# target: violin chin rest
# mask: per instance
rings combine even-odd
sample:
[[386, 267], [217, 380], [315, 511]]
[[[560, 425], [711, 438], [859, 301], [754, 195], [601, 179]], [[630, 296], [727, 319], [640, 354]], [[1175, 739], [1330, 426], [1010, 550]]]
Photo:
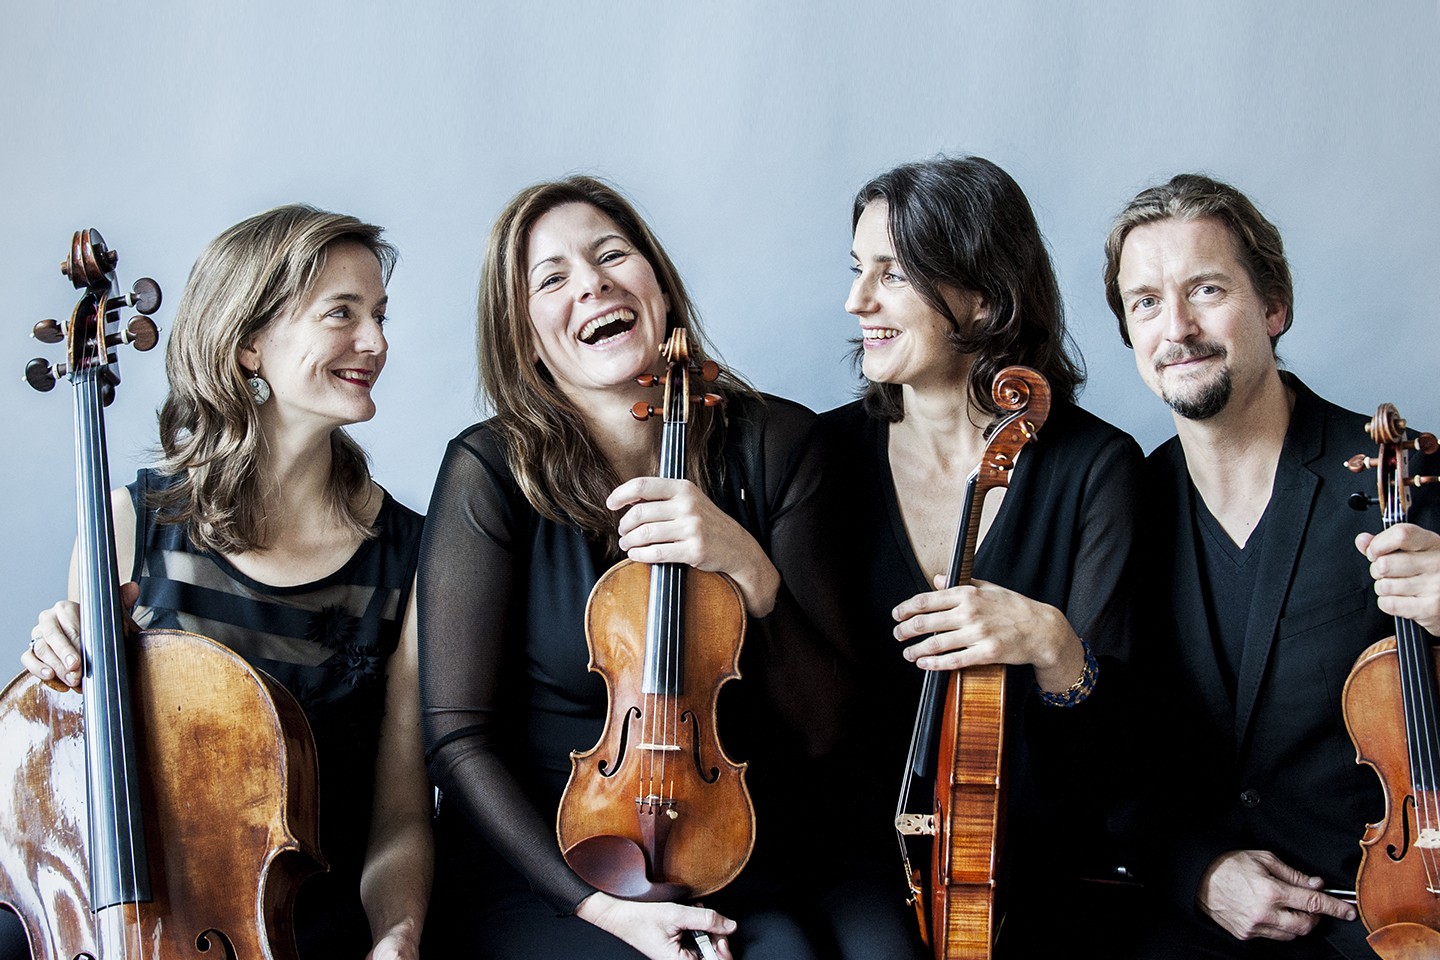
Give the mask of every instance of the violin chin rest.
[[1427, 958], [1440, 956], [1440, 932], [1422, 924], [1410, 922], [1400, 922], [1384, 926], [1370, 933], [1366, 941], [1385, 960], [1411, 960], [1415, 958]]
[[567, 863], [586, 882], [602, 891], [627, 900], [649, 902], [673, 902], [686, 899], [690, 889], [684, 884], [651, 881], [649, 877], [644, 850], [637, 842], [624, 837], [609, 835], [598, 835], [581, 840], [563, 852]]

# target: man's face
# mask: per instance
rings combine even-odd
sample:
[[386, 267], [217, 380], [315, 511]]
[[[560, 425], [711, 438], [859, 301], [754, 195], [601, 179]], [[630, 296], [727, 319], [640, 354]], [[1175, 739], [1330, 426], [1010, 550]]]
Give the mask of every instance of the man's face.
[[1203, 421], [1223, 411], [1234, 396], [1248, 397], [1276, 367], [1270, 338], [1282, 332], [1287, 311], [1282, 304], [1267, 304], [1254, 287], [1228, 227], [1212, 217], [1189, 221], [1169, 219], [1136, 227], [1128, 234], [1122, 249], [1117, 280], [1138, 370], [1144, 382], [1181, 418]]

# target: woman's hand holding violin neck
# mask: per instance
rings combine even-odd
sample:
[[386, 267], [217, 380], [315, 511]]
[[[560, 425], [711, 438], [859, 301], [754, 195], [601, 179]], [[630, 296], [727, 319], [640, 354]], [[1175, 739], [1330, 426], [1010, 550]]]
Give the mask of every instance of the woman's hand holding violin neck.
[[708, 908], [671, 903], [645, 903], [622, 900], [599, 891], [582, 901], [577, 911], [578, 916], [622, 940], [653, 960], [693, 960], [697, 953], [685, 946], [687, 932], [694, 931], [710, 934], [717, 951], [724, 960], [732, 960], [726, 937], [735, 931], [736, 923]]
[[630, 560], [646, 563], [683, 563], [703, 570], [726, 573], [737, 583], [750, 616], [763, 618], [772, 611], [780, 584], [780, 575], [772, 562], [752, 536], [689, 481], [640, 476], [619, 485], [606, 500], [610, 510], [624, 511], [619, 522], [620, 546]]
[[[31, 634], [30, 645], [21, 656], [21, 664], [31, 674], [44, 681], [55, 681], [73, 688], [80, 686], [82, 674], [80, 614], [78, 603], [64, 599], [41, 613]], [[121, 586], [121, 600], [127, 615], [137, 600], [139, 589], [132, 581]]]
[[935, 576], [937, 590], [917, 595], [896, 607], [892, 613], [897, 622], [894, 635], [898, 641], [910, 641], [925, 637], [904, 650], [904, 656], [924, 670], [949, 670], [991, 663], [1033, 665], [1041, 689], [1057, 692], [1068, 688], [1085, 667], [1081, 642], [1060, 610], [994, 584], [974, 579], [969, 585], [945, 588], [943, 575]]

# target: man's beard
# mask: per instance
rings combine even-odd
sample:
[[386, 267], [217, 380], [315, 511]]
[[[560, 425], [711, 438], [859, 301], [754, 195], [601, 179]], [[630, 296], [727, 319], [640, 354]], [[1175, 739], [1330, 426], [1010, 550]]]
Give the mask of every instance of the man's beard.
[[[1232, 380], [1228, 366], [1222, 366], [1218, 374], [1208, 383], [1189, 385], [1190, 389], [1182, 393], [1173, 394], [1163, 386], [1163, 371], [1161, 394], [1162, 398], [1175, 414], [1185, 419], [1195, 421], [1206, 420], [1218, 414], [1228, 404], [1232, 391]], [[1161, 370], [1165, 365], [1188, 359], [1203, 357], [1216, 357], [1223, 361], [1228, 352], [1218, 344], [1201, 343], [1170, 351], [1156, 359], [1157, 370]]]

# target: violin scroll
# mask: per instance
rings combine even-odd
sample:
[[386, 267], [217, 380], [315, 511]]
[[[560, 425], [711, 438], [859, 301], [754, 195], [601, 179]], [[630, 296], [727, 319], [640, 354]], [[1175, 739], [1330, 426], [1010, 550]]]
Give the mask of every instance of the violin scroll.
[[1407, 454], [1413, 450], [1429, 455], [1440, 449], [1440, 443], [1434, 434], [1426, 432], [1411, 438], [1408, 432], [1408, 424], [1393, 404], [1385, 403], [1380, 405], [1374, 418], [1366, 423], [1366, 432], [1379, 447], [1376, 457], [1358, 454], [1345, 461], [1346, 468], [1355, 473], [1376, 469], [1378, 496], [1373, 498], [1358, 494], [1350, 496], [1351, 506], [1362, 511], [1368, 505], [1379, 505], [1386, 515], [1403, 515], [1409, 508], [1409, 487], [1418, 487], [1440, 481], [1438, 476], [1414, 476], [1410, 474]]

